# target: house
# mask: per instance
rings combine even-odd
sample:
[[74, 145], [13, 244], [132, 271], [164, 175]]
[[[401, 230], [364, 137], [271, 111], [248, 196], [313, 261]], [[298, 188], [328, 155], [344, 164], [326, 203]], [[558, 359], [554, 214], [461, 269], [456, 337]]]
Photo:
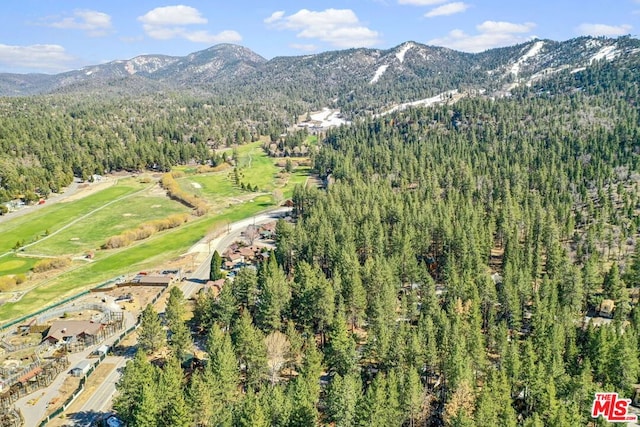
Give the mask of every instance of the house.
[[91, 361], [85, 359], [78, 363], [75, 367], [71, 369], [71, 375], [78, 377], [80, 377], [86, 375], [89, 371], [92, 365]]
[[268, 261], [270, 254], [269, 252], [259, 252], [258, 254], [257, 252], [255, 259], [259, 262], [264, 262]]
[[50, 344], [64, 344], [73, 343], [78, 341], [90, 344], [97, 342], [104, 337], [104, 325], [100, 323], [96, 323], [92, 321], [80, 320], [70, 320], [66, 321], [55, 321], [49, 329], [44, 340]]
[[168, 286], [173, 280], [171, 276], [155, 275], [139, 275], [134, 278], [132, 282], [137, 283], [141, 285], [154, 286]]
[[270, 239], [274, 237], [275, 236], [276, 226], [276, 222], [271, 222], [269, 223], [263, 224], [259, 229], [259, 231], [261, 238], [266, 239]]
[[615, 309], [615, 302], [610, 299], [606, 299], [601, 302], [598, 312], [598, 316], [606, 318], [611, 318], [613, 317], [613, 313]]
[[256, 248], [252, 246], [250, 247], [243, 247], [239, 249], [238, 249], [237, 253], [238, 253], [243, 256], [245, 262], [247, 262], [252, 261], [255, 256]]
[[213, 296], [216, 297], [218, 296], [223, 286], [224, 286], [225, 280], [223, 277], [222, 279], [218, 279], [214, 281], [209, 281], [203, 286], [202, 291], [204, 292], [208, 290], [209, 289], [213, 292]]
[[226, 260], [233, 266], [234, 266], [245, 261], [245, 259], [244, 255], [243, 255], [238, 252], [227, 252], [225, 256]]
[[94, 355], [98, 357], [106, 356], [110, 348], [108, 345], [103, 345], [99, 347], [93, 352], [93, 356]]
[[36, 376], [43, 372], [43, 368], [39, 366], [36, 367], [30, 370], [18, 378], [16, 382], [24, 384], [28, 382], [28, 381], [32, 381]]

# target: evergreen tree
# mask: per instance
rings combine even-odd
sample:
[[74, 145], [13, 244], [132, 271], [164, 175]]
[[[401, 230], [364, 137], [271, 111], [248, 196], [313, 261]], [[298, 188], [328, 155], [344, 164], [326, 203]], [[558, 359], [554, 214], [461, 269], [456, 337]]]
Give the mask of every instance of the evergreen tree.
[[232, 335], [233, 339], [236, 356], [240, 365], [244, 367], [247, 384], [251, 386], [257, 386], [266, 376], [266, 364], [267, 360], [266, 349], [262, 332], [253, 326], [253, 322], [251, 316], [248, 311], [244, 311], [236, 322]]
[[[118, 413], [122, 420], [128, 423], [134, 421], [135, 416], [142, 401], [142, 393], [146, 384], [154, 384], [156, 377], [156, 372], [154, 367], [148, 361], [143, 350], [138, 350], [132, 361], [127, 362], [122, 375], [116, 386], [118, 393], [114, 400], [113, 407]], [[152, 393], [152, 389], [147, 389], [146, 393]]]
[[191, 349], [193, 342], [190, 331], [185, 322], [176, 322], [171, 330], [170, 341], [170, 348], [172, 349], [173, 353], [178, 360], [184, 360]]
[[225, 276], [221, 270], [222, 266], [222, 258], [216, 249], [213, 254], [211, 259], [210, 266], [210, 280], [214, 281], [222, 278]]
[[140, 393], [140, 401], [133, 409], [130, 420], [127, 424], [137, 427], [157, 427], [160, 425], [159, 420], [159, 409], [155, 391], [152, 383], [143, 383]]
[[210, 381], [215, 384], [215, 393], [216, 399], [225, 405], [235, 401], [238, 390], [238, 385], [240, 381], [238, 363], [234, 352], [234, 348], [229, 334], [223, 332], [217, 324], [214, 324], [209, 333], [206, 346], [207, 352], [209, 356], [209, 361], [207, 367], [207, 371], [210, 376]]
[[349, 336], [346, 325], [346, 320], [343, 315], [339, 314], [335, 316], [330, 332], [328, 344], [326, 352], [327, 358], [327, 363], [330, 369], [335, 370], [339, 375], [344, 376], [354, 372], [356, 368], [357, 357], [354, 339]]
[[241, 427], [268, 427], [271, 425], [268, 421], [262, 406], [262, 404], [255, 394], [254, 389], [249, 389], [238, 408], [234, 417], [234, 426]]
[[288, 422], [288, 427], [307, 427], [316, 426], [318, 419], [318, 414], [312, 394], [309, 389], [306, 381], [299, 377], [292, 381], [287, 389], [287, 396], [291, 404], [291, 411]]
[[192, 424], [191, 414], [186, 404], [183, 391], [183, 387], [184, 377], [182, 369], [177, 358], [170, 356], [167, 360], [160, 376], [157, 392], [159, 410], [158, 421], [160, 426], [167, 426], [186, 427]]
[[231, 284], [225, 282], [217, 298], [212, 304], [212, 317], [225, 329], [229, 329], [233, 321], [237, 314], [238, 304], [234, 296]]
[[295, 403], [290, 401], [285, 394], [282, 386], [272, 386], [265, 389], [262, 394], [263, 406], [265, 409], [270, 425], [276, 427], [285, 427], [289, 425], [289, 419], [292, 408]]
[[213, 383], [213, 381], [208, 381], [202, 371], [196, 371], [192, 374], [187, 395], [187, 402], [189, 407], [195, 424], [199, 426], [208, 425], [214, 414], [214, 410], [217, 404], [216, 397], [211, 391], [210, 385], [207, 383]]
[[343, 377], [337, 373], [332, 379], [327, 390], [326, 403], [326, 413], [329, 421], [334, 422], [336, 427], [347, 427], [355, 425], [357, 403], [361, 397], [361, 382], [358, 376], [353, 374]]
[[166, 338], [166, 333], [162, 326], [158, 315], [151, 304], [148, 304], [143, 311], [141, 315], [140, 327], [138, 334], [138, 341], [141, 347], [145, 352], [150, 353], [157, 351], [165, 344]]
[[268, 331], [281, 328], [282, 322], [282, 315], [288, 306], [291, 295], [290, 289], [283, 271], [278, 267], [275, 257], [269, 257], [269, 260], [262, 269], [259, 277], [260, 301], [257, 312], [256, 317], [257, 322], [264, 331]]
[[165, 312], [166, 320], [170, 330], [173, 330], [178, 323], [183, 323], [185, 314], [185, 304], [184, 295], [180, 288], [175, 286], [170, 289]]

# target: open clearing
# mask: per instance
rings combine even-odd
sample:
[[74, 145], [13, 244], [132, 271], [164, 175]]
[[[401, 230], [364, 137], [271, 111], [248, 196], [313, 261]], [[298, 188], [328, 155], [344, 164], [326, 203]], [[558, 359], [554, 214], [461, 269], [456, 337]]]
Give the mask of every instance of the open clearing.
[[[38, 259], [18, 257], [10, 251], [18, 239], [34, 245], [25, 248], [24, 255], [80, 255], [88, 251], [96, 251], [92, 262], [76, 261], [65, 271], [56, 271], [21, 285], [15, 289], [25, 293], [14, 299], [13, 295], [0, 293], [0, 300], [7, 300], [0, 307], [0, 323], [28, 314], [123, 274], [129, 274], [146, 269], [162, 268], [170, 261], [181, 257], [194, 244], [203, 237], [228, 224], [257, 214], [276, 205], [272, 191], [279, 188], [285, 198], [290, 197], [296, 184], [304, 184], [308, 174], [308, 167], [300, 167], [285, 175], [276, 163], [284, 160], [266, 157], [258, 142], [238, 148], [240, 181], [259, 186], [259, 193], [244, 191], [235, 184], [229, 175], [231, 169], [199, 175], [190, 174], [178, 181], [184, 189], [206, 199], [213, 208], [209, 214], [198, 218], [194, 217], [187, 223], [176, 228], [158, 233], [124, 248], [108, 250], [97, 250], [107, 238], [150, 220], [190, 210], [164, 196], [164, 191], [132, 178], [122, 179], [116, 184], [80, 199], [48, 206], [31, 214], [0, 224], [0, 276], [29, 271]], [[191, 182], [200, 184], [201, 188], [196, 188]]]
[[[291, 197], [295, 185], [304, 183], [309, 173], [309, 167], [300, 167], [288, 174], [281, 171], [282, 167], [276, 165], [285, 160], [281, 158], [277, 159], [268, 157], [261, 148], [262, 142], [257, 142], [237, 147], [238, 157], [238, 167], [239, 182], [258, 189], [257, 193], [242, 189], [239, 184], [235, 184], [233, 169], [227, 169], [222, 171], [199, 175], [188, 175], [177, 180], [180, 186], [184, 191], [193, 193], [207, 200], [216, 210], [225, 206], [230, 202], [235, 204], [239, 200], [251, 199], [256, 194], [269, 194], [276, 189], [280, 189], [285, 197]], [[293, 163], [307, 159], [292, 159]], [[230, 150], [227, 155], [231, 155]]]

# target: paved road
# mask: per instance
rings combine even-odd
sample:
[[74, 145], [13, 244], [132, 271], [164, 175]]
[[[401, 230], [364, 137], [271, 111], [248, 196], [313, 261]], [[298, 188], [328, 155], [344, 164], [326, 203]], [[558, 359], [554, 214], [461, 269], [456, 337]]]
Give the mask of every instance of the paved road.
[[[253, 217], [230, 224], [227, 231], [222, 235], [213, 239], [205, 237], [189, 251], [200, 264], [185, 281], [178, 283], [186, 298], [193, 296], [209, 278], [210, 261], [214, 251], [222, 252], [238, 238], [247, 226], [254, 224], [262, 224], [273, 221], [284, 216], [291, 211], [291, 208], [281, 208], [257, 215]], [[94, 420], [110, 409], [116, 386], [121, 374], [121, 368], [125, 365], [127, 360], [133, 356], [135, 348], [128, 349], [131, 353], [122, 357], [109, 356], [104, 362], [116, 363], [116, 367], [106, 379], [93, 393], [78, 412], [70, 416], [67, 421], [69, 425], [80, 426], [88, 426]]]
[[181, 288], [186, 298], [192, 296], [209, 278], [211, 257], [216, 250], [221, 254], [229, 246], [240, 237], [242, 232], [250, 225], [258, 225], [270, 222], [283, 217], [293, 209], [290, 208], [279, 208], [275, 210], [257, 215], [253, 217], [230, 224], [227, 232], [220, 236], [211, 240], [205, 238], [195, 245], [190, 252], [195, 254], [198, 257], [199, 265], [191, 274], [186, 281], [181, 282]]
[[[16, 401], [15, 407], [21, 410], [25, 420], [25, 427], [33, 427], [39, 425], [40, 420], [44, 418], [47, 409], [48, 403], [60, 396], [58, 391], [62, 384], [68, 376], [68, 372], [61, 372], [50, 386], [44, 389], [40, 389]], [[118, 332], [100, 344], [92, 346], [79, 353], [73, 353], [69, 355], [70, 370], [82, 360], [86, 359], [88, 355], [102, 344], [111, 345], [115, 339], [119, 336]], [[124, 311], [125, 321], [125, 330], [135, 324], [137, 320], [131, 313]], [[35, 404], [32, 405], [28, 403], [31, 400], [36, 400]]]
[[116, 388], [117, 383], [120, 378], [122, 370], [128, 361], [134, 357], [136, 348], [131, 346], [123, 356], [109, 356], [104, 359], [103, 363], [115, 364], [114, 368], [101, 384], [95, 390], [88, 399], [78, 411], [70, 415], [67, 421], [67, 425], [76, 426], [89, 426], [105, 413], [109, 412], [111, 408]]
[[76, 193], [81, 182], [78, 178], [74, 178], [74, 181], [61, 193], [57, 194], [53, 193], [46, 201], [46, 203], [41, 205], [37, 204], [33, 205], [25, 206], [20, 209], [0, 216], [0, 223], [12, 219], [25, 215], [43, 208], [44, 207], [62, 201]]

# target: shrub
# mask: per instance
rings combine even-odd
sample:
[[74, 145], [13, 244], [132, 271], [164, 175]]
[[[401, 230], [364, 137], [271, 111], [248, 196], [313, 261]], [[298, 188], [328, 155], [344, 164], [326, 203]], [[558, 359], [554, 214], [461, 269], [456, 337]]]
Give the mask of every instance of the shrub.
[[0, 291], [4, 292], [7, 291], [11, 290], [16, 284], [15, 278], [11, 276], [0, 276]]
[[118, 235], [110, 237], [105, 244], [102, 245], [102, 249], [114, 249], [124, 247], [129, 245], [135, 241], [146, 239], [155, 233], [165, 230], [175, 228], [187, 222], [189, 217], [189, 214], [175, 214], [166, 218], [154, 220], [143, 224], [132, 230], [128, 230]]
[[60, 257], [58, 258], [43, 259], [34, 264], [33, 271], [37, 273], [66, 267], [72, 262], [69, 258]]

